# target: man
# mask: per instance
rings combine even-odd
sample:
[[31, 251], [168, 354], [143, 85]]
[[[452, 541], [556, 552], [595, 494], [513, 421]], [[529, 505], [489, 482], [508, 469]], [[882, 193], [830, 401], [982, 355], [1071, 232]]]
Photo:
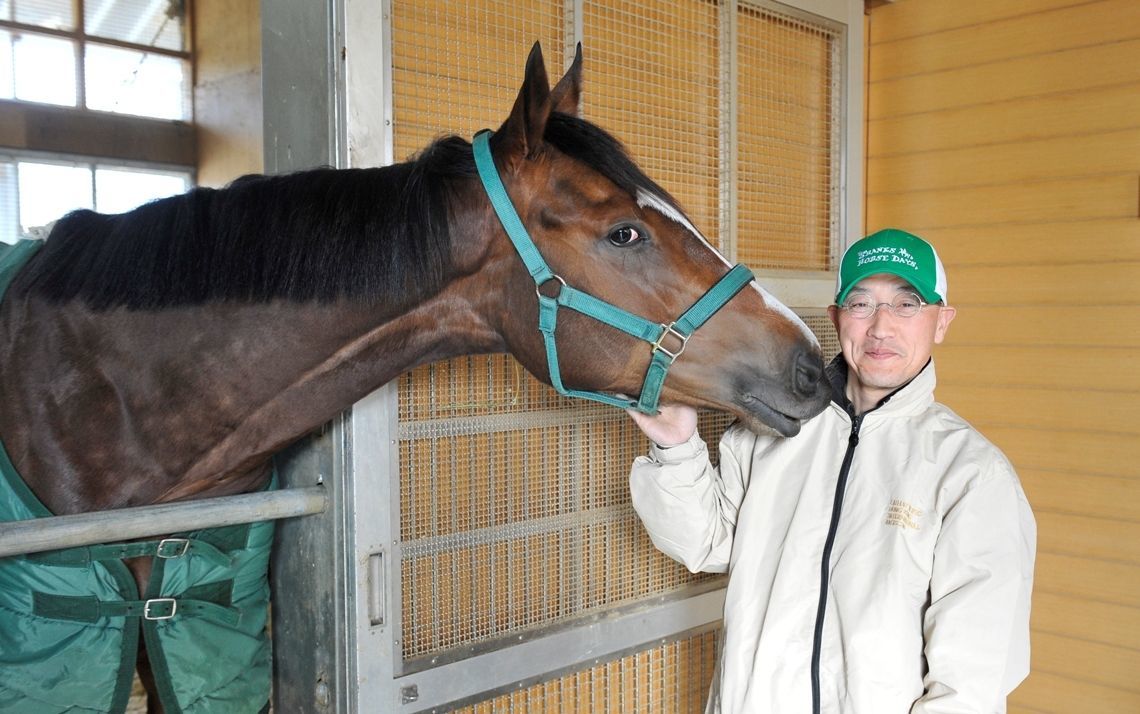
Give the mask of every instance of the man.
[[688, 407], [665, 406], [657, 417], [630, 414], [653, 443], [648, 456], [637, 458], [630, 473], [633, 504], [657, 547], [694, 571], [729, 572], [724, 617], [724, 643], [707, 710], [737, 714], [912, 714], [1005, 712], [1007, 695], [1027, 676], [1029, 607], [1036, 534], [1035, 522], [1014, 470], [1000, 451], [949, 409], [934, 401], [933, 346], [942, 342], [957, 311], [946, 303], [946, 273], [932, 245], [909, 233], [887, 228], [853, 244], [842, 259], [836, 302], [828, 310], [843, 351], [828, 367], [834, 402], [790, 439], [754, 434], [734, 424], [721, 439], [719, 468], [714, 468], [696, 429], [696, 413]]

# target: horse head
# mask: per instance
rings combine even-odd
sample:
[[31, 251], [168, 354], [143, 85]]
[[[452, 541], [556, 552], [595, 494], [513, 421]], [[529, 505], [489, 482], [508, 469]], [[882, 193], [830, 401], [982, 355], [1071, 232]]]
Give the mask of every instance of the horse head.
[[[702, 235], [668, 193], [647, 177], [609, 134], [578, 116], [582, 69], [580, 46], [571, 67], [551, 90], [538, 44], [528, 58], [525, 77], [510, 114], [489, 141], [497, 170], [522, 223], [557, 279], [543, 279], [538, 291], [551, 296], [567, 285], [661, 326], [661, 345], [676, 355], [661, 393], [662, 400], [727, 411], [755, 430], [766, 426], [786, 436], [797, 433], [801, 421], [821, 411], [829, 398], [819, 343], [798, 316], [753, 282], [738, 292], [685, 342], [666, 328], [733, 267]], [[562, 382], [573, 389], [638, 395], [651, 358], [651, 348], [644, 342], [580, 313], [564, 309], [557, 318], [556, 342]], [[495, 322], [509, 350], [530, 372], [551, 384], [550, 348], [539, 333], [536, 286], [516, 251], [498, 229], [501, 239], [490, 253], [510, 288], [499, 304]], [[484, 208], [483, 221], [496, 221]]]

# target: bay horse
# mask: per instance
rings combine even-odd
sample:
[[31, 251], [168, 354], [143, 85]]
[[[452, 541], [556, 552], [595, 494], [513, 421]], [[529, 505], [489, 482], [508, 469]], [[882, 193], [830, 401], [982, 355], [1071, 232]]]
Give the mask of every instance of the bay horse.
[[[79, 210], [63, 217], [11, 284], [0, 309], [0, 441], [32, 493], [55, 515], [245, 493], [263, 488], [270, 477], [270, 457], [380, 386], [417, 365], [465, 354], [508, 352], [540, 380], [551, 383], [548, 355], [539, 330], [536, 288], [480, 184], [471, 142], [454, 136], [437, 140], [409, 161], [379, 168], [306, 170], [286, 175], [242, 177], [223, 189], [198, 188], [115, 216]], [[552, 90], [538, 45], [534, 46], [513, 109], [489, 141], [494, 163], [519, 217], [551, 269], [567, 284], [662, 326], [675, 319], [732, 267], [695, 228], [669, 194], [644, 174], [609, 133], [578, 116], [582, 52]], [[799, 318], [752, 282], [692, 335], [664, 384], [661, 399], [730, 412], [750, 427], [792, 434], [827, 403], [820, 346]], [[567, 311], [557, 324], [562, 381], [573, 388], [637, 395], [651, 357], [644, 343], [580, 314]], [[151, 561], [139, 557], [127, 562], [141, 589], [147, 582]]]

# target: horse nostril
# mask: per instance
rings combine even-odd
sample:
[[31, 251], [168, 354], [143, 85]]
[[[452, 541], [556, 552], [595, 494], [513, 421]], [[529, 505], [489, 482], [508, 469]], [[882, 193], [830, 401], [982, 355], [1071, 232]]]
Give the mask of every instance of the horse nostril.
[[795, 360], [794, 379], [794, 387], [799, 394], [806, 396], [814, 394], [817, 386], [823, 374], [823, 364], [821, 358], [816, 354], [802, 351]]

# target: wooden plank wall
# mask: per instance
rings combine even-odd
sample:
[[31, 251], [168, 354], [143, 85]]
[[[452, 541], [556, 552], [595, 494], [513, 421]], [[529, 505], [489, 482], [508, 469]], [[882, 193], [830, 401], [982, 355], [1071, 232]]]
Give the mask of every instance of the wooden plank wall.
[[868, 20], [867, 231], [891, 225], [911, 229], [935, 242], [947, 265], [950, 299], [960, 309], [945, 346], [938, 348], [939, 397], [996, 442], [1014, 461], [1038, 519], [1039, 534], [1032, 626], [1032, 675], [1010, 699], [1010, 712], [1139, 712], [1140, 701], [1140, 370], [1136, 370], [1140, 331], [1140, 3], [1134, 0], [903, 0], [871, 9]]

